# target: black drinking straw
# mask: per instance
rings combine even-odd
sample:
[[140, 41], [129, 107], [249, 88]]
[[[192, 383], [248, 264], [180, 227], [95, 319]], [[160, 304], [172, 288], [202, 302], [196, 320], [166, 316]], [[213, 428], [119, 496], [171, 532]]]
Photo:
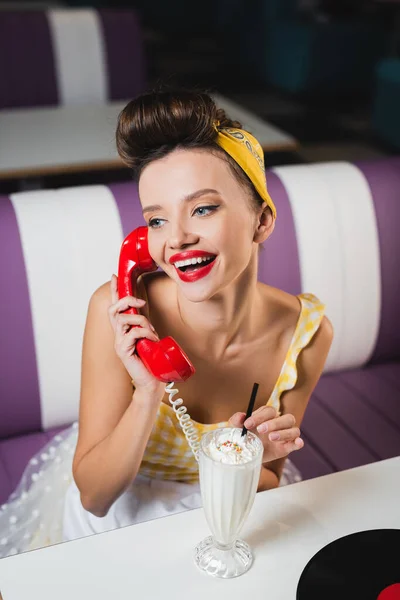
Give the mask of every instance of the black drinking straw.
[[[247, 420], [251, 415], [252, 414], [255, 401], [259, 385], [258, 383], [254, 383], [246, 414], [245, 420]], [[242, 437], [247, 433], [247, 429], [244, 425], [241, 433], [241, 437]]]

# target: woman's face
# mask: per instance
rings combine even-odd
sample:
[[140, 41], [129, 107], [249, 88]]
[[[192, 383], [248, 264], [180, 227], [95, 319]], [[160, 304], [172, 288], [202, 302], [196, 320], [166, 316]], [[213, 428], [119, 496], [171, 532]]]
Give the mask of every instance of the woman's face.
[[[177, 284], [187, 298], [193, 301], [200, 301], [210, 298], [235, 280], [246, 268], [255, 249], [253, 240], [258, 220], [244, 189], [238, 182], [225, 161], [209, 152], [200, 150], [176, 150], [162, 159], [152, 162], [143, 170], [139, 183], [139, 193], [144, 217], [148, 226], [149, 251], [154, 260]], [[182, 260], [189, 260], [197, 265], [182, 265]]]

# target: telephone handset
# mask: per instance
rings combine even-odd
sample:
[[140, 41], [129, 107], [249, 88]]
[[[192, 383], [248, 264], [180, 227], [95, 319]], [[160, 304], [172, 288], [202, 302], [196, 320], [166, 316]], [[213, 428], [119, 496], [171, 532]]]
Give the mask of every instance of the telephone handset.
[[[144, 338], [137, 341], [136, 346], [137, 353], [148, 370], [159, 380], [166, 383], [171, 382], [183, 382], [195, 373], [195, 369], [184, 352], [172, 337], [168, 336], [157, 342]], [[148, 249], [148, 228], [143, 225], [134, 230], [124, 239], [120, 251], [118, 273], [118, 294], [120, 299], [128, 295], [136, 296], [136, 283], [138, 278], [142, 273], [155, 271], [158, 267], [150, 255]], [[129, 314], [139, 314], [135, 308], [131, 307], [124, 311]]]

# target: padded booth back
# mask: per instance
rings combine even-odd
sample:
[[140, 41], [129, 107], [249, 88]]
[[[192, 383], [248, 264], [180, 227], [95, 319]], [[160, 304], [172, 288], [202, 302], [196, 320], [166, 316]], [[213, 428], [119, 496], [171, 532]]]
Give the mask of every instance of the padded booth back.
[[[9, 197], [0, 195], [0, 279], [2, 283], [0, 314], [1, 347], [0, 372], [0, 438], [32, 431], [46, 430], [72, 422], [78, 417], [81, 347], [88, 302], [93, 291], [116, 273], [121, 242], [132, 229], [144, 224], [136, 184], [127, 182], [110, 185], [96, 185], [15, 193]], [[400, 271], [398, 267], [400, 252], [400, 158], [352, 164], [343, 162], [278, 167], [267, 172], [268, 188], [277, 206], [278, 216], [275, 230], [260, 253], [259, 280], [294, 294], [312, 292], [325, 302], [336, 333], [324, 372], [332, 372], [400, 358], [400, 322], [398, 304], [400, 293]]]
[[139, 15], [133, 10], [93, 9], [75, 9], [66, 7], [41, 10], [0, 11], [0, 70], [1, 74], [0, 97], [0, 109], [25, 107], [104, 103], [108, 101], [129, 99], [145, 89], [145, 54]]

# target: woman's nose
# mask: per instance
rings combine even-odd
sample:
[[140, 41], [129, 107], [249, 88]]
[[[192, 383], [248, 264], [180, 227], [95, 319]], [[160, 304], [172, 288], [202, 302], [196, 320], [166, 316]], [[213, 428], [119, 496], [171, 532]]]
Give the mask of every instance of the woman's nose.
[[174, 226], [171, 230], [168, 242], [169, 246], [174, 249], [179, 248], [196, 243], [198, 240], [198, 236], [193, 232], [188, 231], [187, 229], [181, 226]]

